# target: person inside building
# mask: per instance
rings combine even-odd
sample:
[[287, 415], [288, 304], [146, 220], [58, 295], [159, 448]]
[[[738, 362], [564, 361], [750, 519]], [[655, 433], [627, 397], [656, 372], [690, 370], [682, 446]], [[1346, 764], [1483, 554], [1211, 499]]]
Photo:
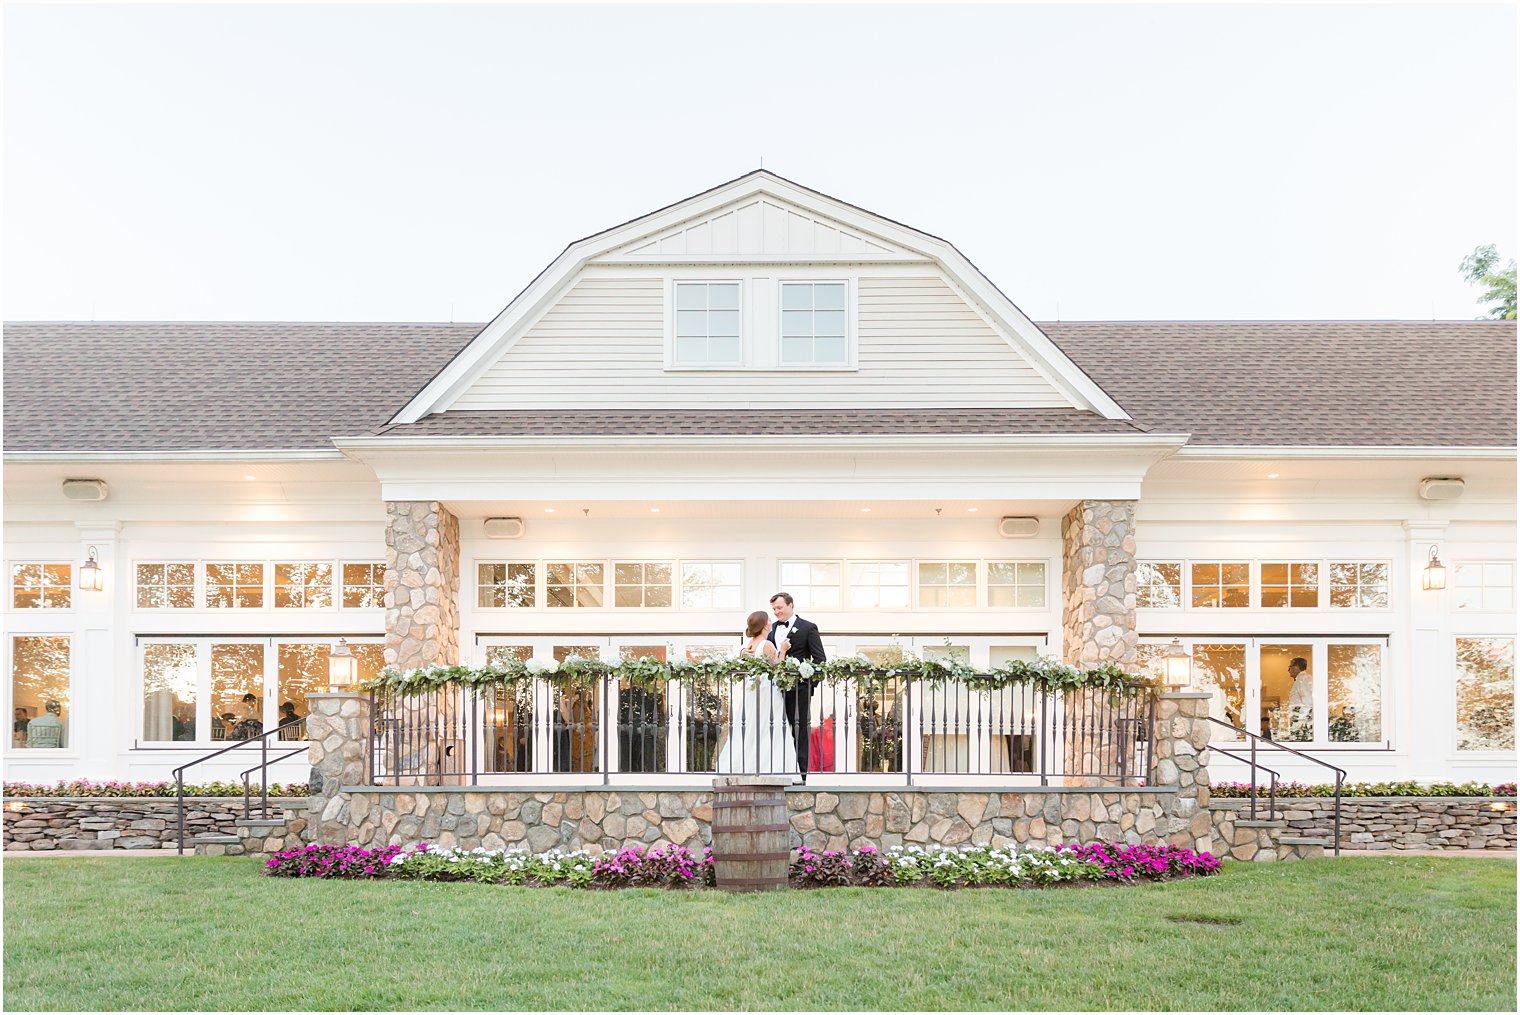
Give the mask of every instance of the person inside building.
[[66, 734], [66, 726], [61, 717], [62, 704], [56, 700], [47, 700], [44, 714], [28, 722], [26, 733], [27, 737], [27, 746], [31, 748], [61, 748], [65, 746]]

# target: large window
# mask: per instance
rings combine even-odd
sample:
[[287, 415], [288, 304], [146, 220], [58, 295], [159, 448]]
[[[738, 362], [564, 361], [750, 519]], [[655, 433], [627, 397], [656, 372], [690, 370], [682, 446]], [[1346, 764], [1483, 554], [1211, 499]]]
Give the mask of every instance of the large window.
[[957, 607], [968, 608], [977, 606], [977, 564], [973, 561], [937, 562], [920, 562], [918, 566], [919, 592], [919, 606], [924, 607]]
[[1511, 637], [1464, 637], [1456, 639], [1456, 748], [1465, 751], [1513, 751], [1515, 747], [1515, 639]]
[[333, 603], [333, 569], [331, 563], [315, 562], [283, 562], [274, 564], [274, 604], [276, 608], [293, 608], [297, 609], [330, 608]]
[[12, 565], [12, 604], [14, 609], [64, 609], [71, 607], [72, 587], [72, 565], [68, 563], [26, 563]]
[[605, 567], [601, 562], [567, 563], [549, 563], [546, 567], [546, 602], [550, 608], [591, 608], [604, 606]]
[[620, 607], [662, 608], [673, 606], [673, 576], [674, 566], [672, 562], [616, 562], [614, 566], [614, 605]]
[[847, 284], [841, 281], [828, 282], [785, 282], [781, 284], [781, 365], [786, 366], [843, 366], [848, 364], [847, 316], [846, 312]]
[[1182, 606], [1182, 566], [1181, 562], [1143, 561], [1137, 562], [1137, 608], [1178, 608]]
[[207, 563], [205, 567], [206, 581], [206, 606], [213, 608], [262, 608], [264, 604], [264, 567], [262, 563]]
[[1317, 608], [1319, 604], [1319, 565], [1313, 562], [1303, 563], [1265, 562], [1260, 565], [1261, 603], [1262, 608]]
[[12, 747], [30, 749], [58, 749], [72, 746], [69, 736], [70, 705], [71, 645], [68, 636], [28, 635], [11, 638], [12, 700], [14, 711]]
[[1512, 611], [1514, 607], [1514, 564], [1507, 562], [1460, 562], [1455, 565], [1454, 586], [1455, 596], [1454, 605], [1457, 610], [1483, 611]]
[[478, 563], [477, 570], [477, 605], [482, 608], [533, 608], [536, 604], [536, 587], [537, 565], [531, 562], [514, 563], [500, 562]]
[[841, 603], [842, 577], [842, 564], [837, 561], [782, 561], [780, 571], [782, 589], [793, 596], [798, 609], [837, 609]]
[[849, 602], [851, 608], [860, 609], [884, 608], [888, 609], [905, 608], [909, 607], [909, 567], [907, 561], [852, 561], [849, 566]]
[[1330, 583], [1330, 607], [1335, 608], [1383, 609], [1389, 606], [1389, 564], [1383, 563], [1332, 562], [1329, 569]]
[[155, 643], [144, 645], [142, 666], [144, 705], [142, 736], [147, 741], [194, 742], [197, 738], [197, 708], [200, 673], [197, 646], [193, 643]]
[[742, 564], [737, 561], [689, 561], [682, 564], [682, 606], [689, 609], [739, 609], [741, 601]]
[[1330, 644], [1327, 651], [1328, 703], [1328, 739], [1333, 742], [1373, 743], [1382, 742], [1381, 696], [1383, 668], [1382, 647], [1376, 644]]
[[674, 366], [742, 366], [742, 355], [740, 323], [740, 285], [736, 282], [677, 282], [675, 288]]
[[1018, 561], [994, 561], [988, 563], [988, 577], [987, 582], [988, 606], [995, 608], [1043, 608], [1046, 604], [1046, 568], [1044, 562]]
[[346, 608], [382, 608], [384, 604], [384, 593], [386, 566], [382, 563], [344, 563], [342, 567], [342, 605]]
[[1251, 565], [1247, 562], [1191, 562], [1191, 602], [1193, 607], [1208, 608], [1249, 608], [1251, 595]]
[[141, 609], [194, 609], [196, 597], [196, 565], [192, 562], [154, 562], [136, 564], [136, 606]]

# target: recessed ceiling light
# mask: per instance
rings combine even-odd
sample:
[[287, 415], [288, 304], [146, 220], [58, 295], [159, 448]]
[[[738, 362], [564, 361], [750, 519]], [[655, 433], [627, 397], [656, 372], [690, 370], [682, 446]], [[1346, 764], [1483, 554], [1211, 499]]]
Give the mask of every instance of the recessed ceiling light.
[[967, 511], [972, 513], [977, 512], [980, 508], [974, 507], [967, 507]]
[[1267, 478], [1271, 479], [1275, 479], [1280, 478], [1280, 473], [1275, 472], [1267, 474]]
[[869, 507], [863, 507], [859, 510], [864, 513], [869, 513], [872, 509]]
[[659, 513], [662, 509], [658, 507], [652, 507], [649, 509], [651, 513]]
[[556, 508], [551, 507], [547, 507], [543, 509], [545, 513], [554, 513]]
[[252, 481], [256, 480], [256, 476], [252, 475], [245, 475], [245, 480]]

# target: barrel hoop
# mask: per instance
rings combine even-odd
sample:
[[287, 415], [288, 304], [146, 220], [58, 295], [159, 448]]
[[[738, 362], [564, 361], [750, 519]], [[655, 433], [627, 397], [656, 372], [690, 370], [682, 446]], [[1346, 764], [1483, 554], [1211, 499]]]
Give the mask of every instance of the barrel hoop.
[[732, 880], [718, 879], [717, 883], [718, 887], [765, 886], [776, 886], [788, 884], [785, 878], [774, 878], [772, 879], [744, 879]]
[[786, 823], [775, 823], [771, 824], [722, 825], [714, 824], [714, 833], [728, 833], [743, 834], [753, 832], [776, 832], [790, 830], [791, 826]]
[[790, 850], [781, 852], [731, 853], [714, 854], [714, 859], [719, 863], [776, 860], [790, 860]]
[[715, 808], [726, 808], [749, 807], [783, 805], [785, 802], [784, 798], [758, 798], [732, 801], [724, 800], [716, 801], [711, 805]]

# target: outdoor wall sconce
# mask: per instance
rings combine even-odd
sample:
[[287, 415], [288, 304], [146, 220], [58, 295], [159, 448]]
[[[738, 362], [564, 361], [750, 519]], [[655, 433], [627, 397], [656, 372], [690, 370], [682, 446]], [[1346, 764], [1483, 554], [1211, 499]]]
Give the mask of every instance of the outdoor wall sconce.
[[1172, 692], [1181, 691], [1191, 684], [1191, 656], [1181, 644], [1179, 639], [1174, 637], [1171, 643], [1160, 656], [1162, 667], [1162, 682], [1166, 690]]
[[338, 643], [331, 649], [329, 657], [329, 692], [350, 692], [357, 681], [357, 660], [344, 638], [340, 638]]
[[1446, 586], [1446, 568], [1439, 559], [1436, 544], [1431, 544], [1429, 552], [1428, 561], [1422, 572], [1422, 588], [1426, 591], [1435, 591], [1444, 590]]
[[98, 549], [94, 546], [90, 546], [88, 550], [88, 558], [80, 568], [79, 579], [79, 588], [86, 591], [100, 592], [104, 590], [103, 573], [98, 561]]

